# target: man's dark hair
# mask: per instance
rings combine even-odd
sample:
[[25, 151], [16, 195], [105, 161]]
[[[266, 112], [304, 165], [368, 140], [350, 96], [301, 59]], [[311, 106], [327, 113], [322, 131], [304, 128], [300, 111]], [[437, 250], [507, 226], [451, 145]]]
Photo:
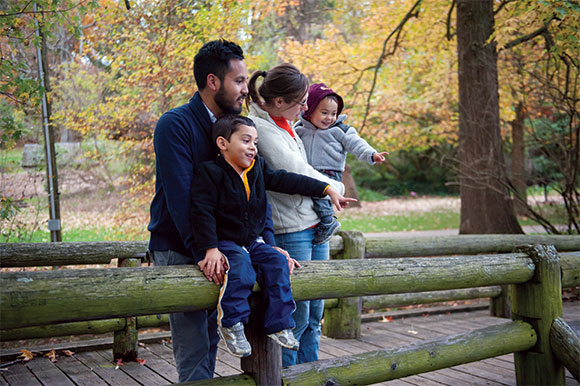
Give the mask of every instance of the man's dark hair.
[[229, 61], [232, 59], [244, 60], [243, 51], [240, 46], [232, 42], [221, 39], [208, 42], [201, 48], [195, 56], [193, 70], [196, 83], [199, 90], [206, 88], [207, 77], [210, 73], [214, 74], [223, 82], [225, 75], [229, 69]]
[[223, 137], [229, 142], [232, 134], [239, 130], [239, 125], [244, 125], [248, 126], [255, 127], [255, 123], [251, 119], [244, 116], [231, 114], [220, 117], [213, 125], [212, 128], [212, 136], [214, 144], [219, 136]]

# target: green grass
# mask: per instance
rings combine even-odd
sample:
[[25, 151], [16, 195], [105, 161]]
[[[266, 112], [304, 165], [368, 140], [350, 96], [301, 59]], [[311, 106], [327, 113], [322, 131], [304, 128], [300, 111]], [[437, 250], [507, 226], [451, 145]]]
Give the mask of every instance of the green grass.
[[20, 171], [21, 167], [20, 162], [21, 164], [22, 152], [23, 150], [21, 146], [20, 148], [15, 148], [6, 150], [4, 149], [0, 150], [0, 171], [7, 173]]
[[[78, 242], [107, 241], [127, 241], [126, 235], [124, 233], [112, 230], [110, 228], [100, 227], [94, 227], [96, 228], [78, 229], [63, 229], [62, 234], [62, 240], [66, 242]], [[37, 230], [32, 234], [27, 235], [21, 239], [14, 236], [8, 238], [0, 237], [0, 242], [16, 242], [14, 243], [26, 242], [41, 243], [50, 241], [50, 232], [44, 228], [40, 230]]]
[[342, 230], [356, 230], [362, 232], [383, 232], [432, 230], [451, 229], [459, 229], [459, 213], [452, 211], [438, 211], [440, 212], [420, 213], [410, 213], [403, 215], [377, 217], [372, 215], [364, 218], [350, 218], [346, 215], [340, 217], [341, 227]]

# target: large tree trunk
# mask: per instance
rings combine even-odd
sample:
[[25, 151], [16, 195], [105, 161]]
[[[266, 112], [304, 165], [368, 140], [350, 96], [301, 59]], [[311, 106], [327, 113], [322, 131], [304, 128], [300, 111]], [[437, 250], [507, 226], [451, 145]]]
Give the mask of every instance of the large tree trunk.
[[459, 0], [457, 4], [457, 15], [459, 102], [459, 142], [461, 215], [460, 234], [523, 233], [517, 221], [513, 205], [506, 185], [507, 177], [503, 156], [499, 122], [499, 114], [497, 72], [497, 55], [495, 42], [487, 43], [494, 27], [493, 0]]
[[512, 182], [515, 190], [515, 194], [519, 197], [515, 199], [515, 207], [518, 214], [523, 215], [529, 214], [526, 202], [527, 202], [525, 164], [524, 122], [525, 116], [522, 102], [519, 102], [516, 107], [516, 116], [515, 120], [511, 122], [512, 130]]

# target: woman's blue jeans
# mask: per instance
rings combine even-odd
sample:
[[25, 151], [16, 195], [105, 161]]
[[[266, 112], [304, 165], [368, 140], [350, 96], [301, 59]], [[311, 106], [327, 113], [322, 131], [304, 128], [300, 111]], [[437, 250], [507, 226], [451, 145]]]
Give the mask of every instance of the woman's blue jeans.
[[[293, 315], [296, 326], [293, 332], [295, 337], [300, 343], [300, 348], [298, 352], [282, 348], [282, 364], [284, 367], [296, 364], [310, 362], [318, 360], [318, 355], [319, 343], [321, 335], [321, 321], [324, 309], [324, 300], [296, 301], [296, 310]], [[299, 261], [320, 260], [329, 260], [329, 242], [319, 245], [313, 245], [313, 241], [315, 233], [315, 228], [311, 228], [298, 232], [275, 235], [277, 246], [288, 251], [291, 257]]]

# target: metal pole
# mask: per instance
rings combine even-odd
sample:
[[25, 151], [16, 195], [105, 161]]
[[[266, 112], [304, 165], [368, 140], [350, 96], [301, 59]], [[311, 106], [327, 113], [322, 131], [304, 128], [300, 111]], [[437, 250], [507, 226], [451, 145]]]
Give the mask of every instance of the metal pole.
[[[46, 156], [49, 203], [49, 216], [48, 227], [51, 234], [51, 241], [54, 242], [60, 241], [60, 220], [57, 215], [55, 194], [57, 193], [54, 184], [54, 173], [52, 160], [54, 156], [51, 147], [51, 139], [49, 126], [48, 109], [48, 104], [45, 87], [44, 71], [42, 61], [42, 55], [40, 46], [37, 46], [37, 53], [39, 77], [42, 88], [42, 108], [44, 135]], [[37, 13], [37, 4], [34, 3], [33, 8], [34, 13], [35, 29], [36, 35], [40, 40], [40, 31], [36, 13]], [[54, 164], [56, 169], [56, 161]]]

